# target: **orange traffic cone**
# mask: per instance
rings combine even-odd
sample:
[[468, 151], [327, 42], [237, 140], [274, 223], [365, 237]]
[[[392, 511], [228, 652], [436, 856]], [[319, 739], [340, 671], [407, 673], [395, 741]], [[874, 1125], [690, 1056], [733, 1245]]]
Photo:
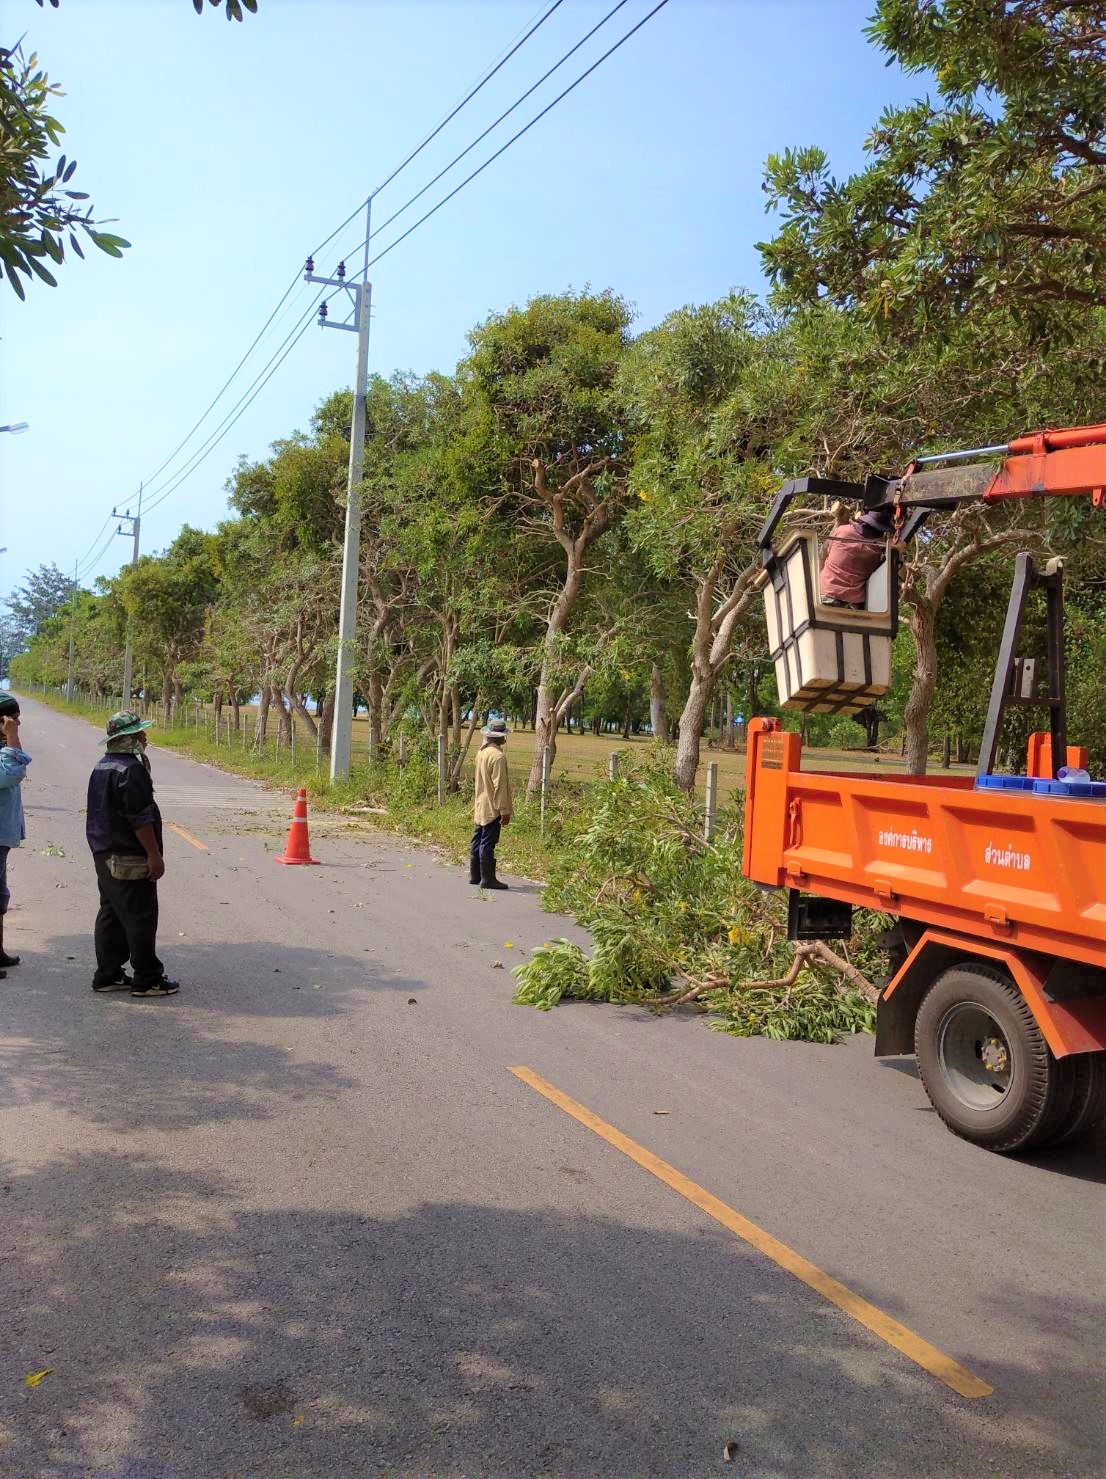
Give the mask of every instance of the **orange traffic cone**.
[[292, 865], [318, 865], [318, 860], [313, 859], [310, 854], [307, 811], [307, 794], [305, 789], [301, 787], [295, 800], [292, 819], [287, 839], [285, 853], [274, 860], [278, 863]]

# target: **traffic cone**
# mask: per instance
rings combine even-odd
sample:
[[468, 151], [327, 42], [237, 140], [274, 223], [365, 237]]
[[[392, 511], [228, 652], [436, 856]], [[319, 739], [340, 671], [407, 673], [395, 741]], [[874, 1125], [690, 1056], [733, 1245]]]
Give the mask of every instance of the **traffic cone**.
[[318, 860], [313, 859], [310, 854], [307, 811], [307, 794], [305, 789], [301, 787], [295, 800], [292, 819], [287, 839], [285, 853], [275, 859], [276, 863], [291, 865], [318, 865]]

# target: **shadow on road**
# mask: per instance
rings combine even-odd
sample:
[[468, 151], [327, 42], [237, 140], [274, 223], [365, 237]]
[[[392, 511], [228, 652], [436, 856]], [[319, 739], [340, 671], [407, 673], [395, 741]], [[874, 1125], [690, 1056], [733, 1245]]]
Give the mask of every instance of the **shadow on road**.
[[[330, 1062], [288, 1060], [303, 1021], [341, 1020], [367, 992], [426, 992], [429, 983], [393, 974], [368, 955], [361, 957], [293, 948], [271, 941], [240, 942], [233, 947], [190, 942], [178, 950], [166, 941], [165, 957], [185, 981], [179, 996], [153, 1001], [134, 1000], [127, 993], [92, 993], [89, 939], [82, 936], [54, 938], [47, 953], [28, 952], [0, 987], [3, 1033], [0, 1037], [0, 1107], [39, 1106], [67, 1112], [92, 1123], [123, 1131], [136, 1124], [176, 1131], [211, 1120], [270, 1118], [279, 1104], [313, 1098], [335, 1099], [352, 1081]], [[260, 1018], [288, 1027], [279, 1042], [251, 1040], [251, 1023]]]
[[[959, 1400], [712, 1226], [685, 1236], [592, 1216], [580, 1187], [576, 1211], [515, 1210], [442, 1200], [387, 1220], [356, 1210], [372, 1203], [372, 1188], [349, 1188], [349, 1211], [243, 1210], [233, 1185], [216, 1175], [189, 1175], [141, 1155], [76, 1153], [29, 1174], [0, 1176], [0, 1295], [5, 1313], [0, 1385], [0, 1469], [4, 1474], [162, 1479], [206, 1475], [705, 1475], [904, 1479], [923, 1475], [1092, 1474], [1092, 1410], [1073, 1421], [1071, 1388], [1091, 1381], [1072, 1353], [1093, 1348], [1098, 1313], [1087, 1298], [1068, 1292], [1039, 1312], [1039, 1337], [1019, 1368], [988, 1368], [997, 1395], [983, 1404]], [[552, 1165], [545, 1169], [561, 1200], [583, 1173]], [[737, 1442], [737, 1467], [722, 1469], [723, 1444]], [[22, 1377], [45, 1367], [54, 1373], [31, 1390]]]

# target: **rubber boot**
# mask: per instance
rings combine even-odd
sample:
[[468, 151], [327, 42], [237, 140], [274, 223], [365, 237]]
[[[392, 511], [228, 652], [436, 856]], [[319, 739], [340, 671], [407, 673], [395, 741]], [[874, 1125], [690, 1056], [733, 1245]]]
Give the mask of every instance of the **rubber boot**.
[[509, 885], [499, 880], [496, 875], [496, 867], [494, 854], [481, 859], [481, 874], [480, 883], [485, 890], [504, 891], [509, 890]]
[[17, 966], [20, 961], [20, 956], [9, 956], [4, 952], [3, 941], [3, 915], [0, 915], [0, 966], [5, 968]]

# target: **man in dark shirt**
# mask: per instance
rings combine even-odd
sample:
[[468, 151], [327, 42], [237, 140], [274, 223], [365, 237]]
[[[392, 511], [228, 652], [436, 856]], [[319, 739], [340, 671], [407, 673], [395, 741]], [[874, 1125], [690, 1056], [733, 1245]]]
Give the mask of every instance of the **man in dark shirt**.
[[[100, 906], [95, 925], [96, 971], [91, 988], [98, 992], [129, 989], [132, 996], [150, 998], [176, 994], [180, 984], [168, 978], [155, 950], [158, 915], [157, 882], [164, 874], [162, 824], [151, 781], [145, 731], [153, 724], [130, 712], [115, 713], [107, 723], [106, 753], [93, 770], [88, 787], [86, 834], [94, 859], [99, 888]], [[122, 971], [128, 957], [134, 970], [133, 980]]]

